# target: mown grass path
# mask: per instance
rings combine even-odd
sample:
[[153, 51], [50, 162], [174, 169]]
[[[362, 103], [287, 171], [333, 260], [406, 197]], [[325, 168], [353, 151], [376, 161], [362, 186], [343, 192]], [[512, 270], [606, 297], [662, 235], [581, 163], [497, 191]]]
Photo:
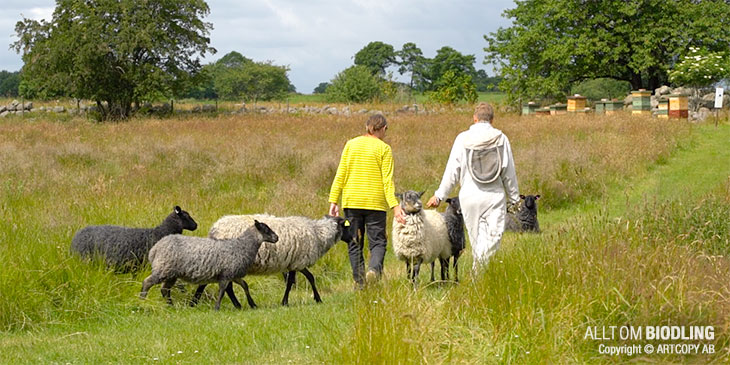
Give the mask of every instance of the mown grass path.
[[[178, 304], [172, 308], [165, 307], [159, 299], [142, 302], [130, 297], [125, 312], [111, 309], [104, 319], [71, 323], [51, 323], [39, 329], [1, 334], [0, 339], [0, 363], [204, 363], [211, 362], [234, 363], [291, 363], [348, 362], [354, 359], [347, 354], [353, 343], [381, 344], [383, 348], [370, 348], [371, 351], [402, 351], [417, 342], [422, 347], [430, 347], [430, 341], [439, 341], [422, 323], [404, 316], [389, 316], [390, 311], [411, 310], [418, 316], [439, 311], [435, 301], [448, 302], [449, 297], [468, 290], [468, 282], [450, 293], [450, 287], [422, 290], [414, 297], [402, 277], [401, 263], [388, 256], [384, 296], [405, 297], [402, 303], [379, 303], [390, 307], [382, 311], [370, 310], [368, 305], [379, 300], [381, 293], [353, 293], [350, 281], [322, 281], [319, 286], [325, 303], [314, 305], [307, 282], [300, 279], [290, 299], [291, 307], [282, 309], [278, 304], [283, 290], [254, 291], [260, 309], [235, 311], [228, 304], [219, 313], [204, 305], [192, 309], [179, 302], [191, 293], [177, 295]], [[592, 216], [606, 207], [610, 216], [621, 216], [630, 208], [645, 201], [675, 199], [700, 196], [727, 181], [730, 174], [730, 125], [725, 123], [716, 128], [710, 125], [696, 126], [687, 140], [672, 156], [640, 176], [628, 177], [625, 185], [612, 187], [605, 198], [565, 209], [540, 214], [543, 230], [553, 231], [565, 226], [567, 222]], [[439, 359], [456, 362], [467, 361], [484, 362], [486, 354], [509, 352], [514, 344], [503, 339], [497, 330], [501, 324], [484, 321], [470, 323], [438, 323], [451, 338], [450, 345], [425, 352], [441, 354]], [[414, 332], [404, 334], [396, 331], [379, 341], [356, 324], [358, 318], [369, 315], [378, 321], [392, 321], [392, 328]], [[517, 241], [538, 241], [540, 236], [513, 237], [506, 238], [506, 249]], [[516, 312], [503, 319], [518, 321], [523, 313]], [[466, 258], [462, 263], [462, 272], [467, 272], [471, 262]], [[565, 362], [576, 362], [582, 358], [557, 357]], [[540, 362], [534, 353], [525, 355], [529, 361]], [[343, 247], [331, 253], [345, 257]], [[494, 356], [491, 361], [500, 362], [501, 358]], [[419, 363], [419, 357], [408, 359]], [[530, 343], [530, 339], [514, 339]], [[133, 277], [139, 282], [145, 277]], [[450, 348], [455, 342], [460, 348]]]

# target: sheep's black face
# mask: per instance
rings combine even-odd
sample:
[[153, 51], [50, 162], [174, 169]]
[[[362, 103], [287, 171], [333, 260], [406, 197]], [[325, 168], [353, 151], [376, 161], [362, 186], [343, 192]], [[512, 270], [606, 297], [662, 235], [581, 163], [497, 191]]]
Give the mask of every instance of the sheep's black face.
[[350, 225], [348, 221], [341, 217], [335, 217], [338, 225], [338, 229], [341, 233], [340, 240], [347, 243], [352, 243], [356, 239], [353, 233]]
[[460, 205], [460, 201], [458, 197], [453, 197], [455, 198], [450, 198], [446, 199], [446, 201], [449, 205], [448, 209], [454, 212], [458, 215], [462, 215], [461, 207]]
[[422, 203], [420, 199], [424, 192], [418, 192], [411, 190], [409, 190], [401, 194], [397, 194], [395, 195], [401, 199], [400, 205], [403, 210], [405, 214], [412, 214], [420, 212], [422, 208]]
[[527, 195], [523, 197], [524, 201], [524, 206], [528, 209], [532, 211], [536, 211], [537, 209], [537, 201], [540, 197], [540, 195]]
[[263, 237], [263, 241], [272, 243], [276, 243], [279, 239], [277, 234], [267, 225], [264, 223], [259, 222], [254, 220], [254, 224], [256, 228], [262, 236]]
[[197, 228], [197, 224], [194, 220], [189, 214], [189, 213], [183, 210], [178, 206], [174, 207], [174, 212], [180, 220], [182, 224], [183, 229], [186, 229], [194, 232]]

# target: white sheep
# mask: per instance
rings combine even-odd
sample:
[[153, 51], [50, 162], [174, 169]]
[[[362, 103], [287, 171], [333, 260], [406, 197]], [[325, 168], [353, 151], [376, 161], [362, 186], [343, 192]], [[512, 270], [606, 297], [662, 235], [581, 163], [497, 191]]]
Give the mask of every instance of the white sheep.
[[396, 194], [400, 200], [400, 204], [405, 214], [406, 223], [402, 224], [393, 220], [392, 240], [394, 252], [397, 258], [406, 262], [407, 274], [415, 286], [420, 270], [420, 265], [424, 263], [433, 263], [437, 259], [447, 260], [451, 255], [451, 244], [446, 223], [442, 215], [434, 210], [424, 210], [420, 199], [423, 194], [410, 190], [400, 194]]
[[[296, 271], [303, 273], [312, 287], [315, 302], [322, 302], [315, 285], [314, 277], [308, 268], [329, 251], [332, 246], [339, 241], [349, 242], [354, 238], [344, 218], [327, 216], [317, 220], [299, 216], [277, 217], [265, 214], [256, 215], [233, 215], [225, 216], [216, 221], [209, 232], [209, 238], [224, 239], [236, 236], [252, 225], [254, 220], [268, 224], [279, 236], [279, 241], [276, 245], [264, 243], [259, 250], [254, 263], [248, 270], [247, 275], [266, 275], [282, 273], [286, 273], [287, 285], [281, 305], [288, 305], [288, 296], [295, 279]], [[192, 307], [196, 304], [205, 287], [201, 285], [197, 290], [190, 304]], [[256, 307], [250, 295], [247, 284], [244, 288], [249, 306]], [[231, 286], [226, 291], [233, 302], [237, 302]]]
[[[264, 241], [274, 243], [278, 242], [278, 236], [266, 224], [255, 221], [252, 227], [239, 234], [234, 238], [222, 240], [216, 240], [209, 238], [194, 237], [179, 235], [169, 235], [160, 240], [149, 252], [149, 258], [152, 268], [152, 272], [144, 281], [140, 296], [143, 300], [151, 287], [159, 283], [163, 283], [161, 293], [171, 305], [170, 290], [178, 278], [194, 284], [204, 284], [215, 282], [219, 283], [219, 292], [214, 310], [219, 310], [221, 300], [228, 285], [233, 281], [246, 288], [246, 284], [242, 280], [253, 262], [260, 247]], [[233, 303], [240, 309], [240, 304]]]

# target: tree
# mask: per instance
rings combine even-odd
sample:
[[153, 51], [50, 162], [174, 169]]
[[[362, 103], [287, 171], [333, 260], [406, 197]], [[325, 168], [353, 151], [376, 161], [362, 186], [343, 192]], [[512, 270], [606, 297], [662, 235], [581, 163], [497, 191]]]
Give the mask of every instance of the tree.
[[452, 71], [454, 75], [459, 77], [466, 76], [471, 81], [476, 72], [474, 65], [475, 59], [475, 55], [464, 55], [450, 47], [445, 46], [438, 50], [436, 55], [428, 64], [426, 73], [426, 77], [429, 90], [436, 90], [439, 81], [448, 71]]
[[608, 78], [628, 81], [635, 90], [642, 87], [653, 89], [666, 82], [668, 70], [678, 57], [691, 45], [701, 45], [712, 51], [726, 51], [730, 46], [730, 34], [723, 29], [730, 20], [730, 3], [720, 1], [666, 0], [619, 0], [597, 1], [561, 0], [527, 0], [516, 2], [516, 8], [505, 11], [504, 15], [512, 20], [512, 25], [485, 36], [487, 42], [485, 63], [494, 64], [504, 78], [499, 87], [507, 92], [509, 101], [531, 98], [562, 98], [573, 84], [589, 79]]
[[58, 0], [51, 21], [25, 19], [17, 23], [15, 28], [19, 40], [12, 45], [23, 57], [23, 78], [28, 90], [35, 90], [46, 94], [59, 93], [79, 99], [90, 99], [96, 102], [101, 119], [124, 119], [130, 116], [133, 104], [142, 101], [183, 95], [195, 83], [200, 81], [196, 76], [201, 70], [200, 57], [216, 52], [210, 45], [208, 35], [213, 25], [200, 20], [209, 13], [208, 5], [202, 0], [162, 1], [158, 0]]
[[326, 82], [321, 82], [318, 86], [314, 88], [313, 93], [316, 94], [321, 94], [325, 93], [327, 89], [330, 85], [330, 83]]
[[492, 77], [488, 76], [485, 70], [481, 69], [476, 71], [476, 73], [473, 78], [475, 84], [478, 92], [490, 92], [499, 91], [497, 86], [502, 79], [501, 77]]
[[397, 51], [396, 56], [401, 59], [398, 63], [399, 67], [398, 72], [402, 75], [409, 72], [411, 75], [409, 83], [409, 86], [412, 90], [416, 84], [420, 88], [423, 84], [423, 79], [426, 66], [426, 60], [423, 56], [421, 49], [417, 47], [415, 43], [409, 42], [403, 45], [401, 50]]
[[730, 62], [726, 54], [722, 52], [712, 52], [696, 47], [690, 47], [689, 52], [685, 55], [680, 60], [669, 73], [669, 78], [672, 83], [679, 85], [693, 87], [694, 93], [692, 100], [692, 110], [696, 111], [699, 106], [700, 93], [702, 88], [706, 88], [718, 82], [724, 78], [730, 76]]
[[327, 89], [326, 94], [328, 100], [338, 102], [352, 102], [357, 103], [370, 102], [379, 97], [381, 80], [376, 76], [371, 73], [370, 69], [362, 65], [356, 65], [348, 68], [336, 75], [331, 82], [331, 84]]
[[17, 97], [19, 94], [19, 89], [20, 79], [19, 72], [9, 72], [4, 70], [0, 72], [0, 95], [7, 97]]
[[379, 41], [371, 42], [355, 54], [354, 63], [355, 65], [364, 66], [374, 75], [382, 77], [386, 76], [386, 69], [391, 65], [396, 64], [396, 55], [393, 46]]
[[451, 105], [463, 100], [469, 103], [475, 103], [478, 97], [475, 85], [470, 75], [450, 69], [436, 82], [434, 91], [429, 94], [429, 98], [434, 101], [439, 103]]

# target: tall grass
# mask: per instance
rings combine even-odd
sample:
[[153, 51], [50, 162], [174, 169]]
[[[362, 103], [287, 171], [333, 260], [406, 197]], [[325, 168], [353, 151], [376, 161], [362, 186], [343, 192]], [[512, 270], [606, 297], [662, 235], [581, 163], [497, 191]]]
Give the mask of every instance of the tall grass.
[[[216, 340], [229, 317], [216, 318], [205, 305], [191, 313], [181, 305], [190, 293], [174, 292], [176, 307], [168, 312], [157, 295], [142, 303], [136, 297], [147, 272], [120, 275], [81, 261], [68, 253], [73, 233], [89, 223], [147, 227], [155, 226], [178, 204], [199, 222], [199, 229], [191, 235], [205, 236], [210, 225], [223, 214], [260, 212], [317, 217], [326, 213], [328, 192], [345, 142], [364, 130], [364, 119], [333, 116], [249, 115], [204, 118], [189, 116], [166, 120], [148, 119], [116, 124], [97, 124], [78, 118], [65, 121], [8, 119], [0, 121], [0, 248], [0, 329], [13, 338], [1, 346], [17, 352], [16, 343], [27, 343], [24, 334], [82, 328], [82, 332], [99, 332], [93, 328], [117, 328], [128, 345], [150, 354], [182, 344], [188, 335], [199, 332]], [[580, 338], [586, 325], [593, 323], [724, 323], [726, 289], [718, 284], [727, 274], [727, 260], [714, 256], [727, 249], [727, 226], [717, 222], [728, 214], [726, 190], [706, 196], [704, 201], [649, 205], [620, 220], [600, 212], [589, 213], [584, 219], [547, 225], [548, 232], [540, 236], [506, 236], [504, 246], [482, 277], [466, 277], [461, 285], [429, 285], [414, 293], [403, 281], [403, 268], [388, 253], [385, 280], [377, 287], [353, 294], [346, 248], [339, 244], [312, 269], [327, 304], [312, 309], [308, 285], [301, 279], [291, 301], [295, 307], [285, 311], [275, 307], [238, 315], [269, 331], [282, 331], [295, 320], [301, 327], [290, 343], [303, 346], [318, 337], [319, 346], [308, 353], [272, 348], [273, 337], [234, 337], [243, 345], [304, 361], [373, 362], [481, 362], [538, 360], [563, 362], [594, 360], [596, 350]], [[494, 124], [507, 133], [513, 145], [522, 193], [541, 193], [541, 215], [591, 199], [603, 199], [614, 188], [669, 160], [678, 147], [689, 148], [692, 134], [686, 124], [627, 116], [562, 116], [546, 119], [498, 115]], [[422, 116], [392, 115], [386, 140], [394, 149], [397, 189], [421, 189], [431, 193], [438, 185], [454, 137], [469, 126], [469, 112]], [[175, 327], [142, 325], [147, 321], [181, 323], [188, 318], [211, 322], [172, 336], [170, 345], [150, 344], [134, 337], [173, 331]], [[279, 278], [250, 278], [258, 303], [277, 303], [284, 289]], [[69, 342], [67, 354], [48, 344], [46, 362], [73, 358], [89, 342], [80, 337]], [[85, 361], [101, 361], [117, 347], [113, 336], [95, 341]], [[208, 353], [206, 359], [225, 359], [225, 355]], [[728, 341], [724, 331], [717, 342]], [[468, 255], [461, 267], [470, 267]]]

